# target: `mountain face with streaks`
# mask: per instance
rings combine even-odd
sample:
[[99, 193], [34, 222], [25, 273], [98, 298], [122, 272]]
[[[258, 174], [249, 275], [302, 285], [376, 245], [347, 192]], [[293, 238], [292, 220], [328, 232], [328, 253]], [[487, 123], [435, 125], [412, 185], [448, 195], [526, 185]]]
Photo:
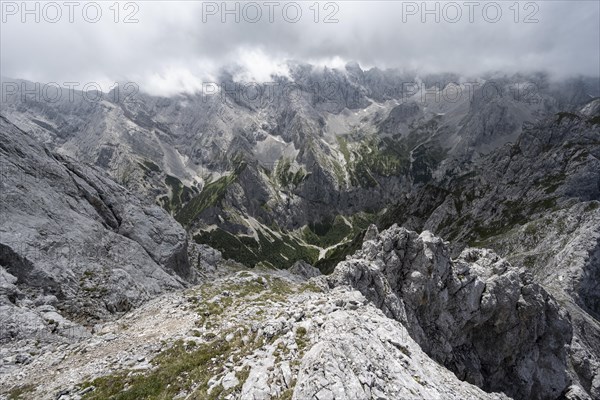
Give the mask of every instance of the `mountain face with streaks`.
[[378, 219], [378, 214], [416, 187], [423, 186], [449, 171], [448, 164], [472, 161], [519, 137], [525, 127], [561, 111], [572, 111], [599, 93], [591, 79], [554, 83], [543, 75], [490, 76], [471, 80], [449, 74], [420, 77], [391, 70], [363, 70], [354, 62], [339, 70], [291, 63], [289, 77], [273, 77], [272, 83], [252, 84], [237, 82], [225, 72], [209, 93], [161, 98], [134, 92], [131, 83], [105, 95], [64, 91], [59, 100], [52, 103], [26, 93], [34, 83], [8, 81], [3, 83], [3, 114], [21, 128], [34, 135], [57, 152], [105, 170], [116, 181], [167, 210], [192, 234], [196, 241], [210, 245], [250, 266], [261, 262], [289, 266], [300, 259], [319, 264], [324, 271], [334, 266], [340, 242], [350, 245], [359, 232]]
[[[28, 340], [33, 332], [48, 331], [51, 347], [65, 340], [65, 332], [76, 332], [77, 339], [97, 343], [105, 333], [101, 324], [125, 313], [136, 323], [167, 341], [166, 349], [130, 347], [128, 357], [154, 359], [169, 371], [179, 351], [199, 366], [204, 356], [168, 337], [190, 340], [197, 323], [204, 348], [240, 339], [250, 358], [265, 360], [262, 364], [234, 357], [226, 371], [196, 377], [207, 387], [164, 388], [156, 395], [203, 394], [220, 387], [216, 398], [381, 398], [412, 395], [446, 398], [591, 399], [600, 397], [600, 104], [598, 79], [554, 80], [542, 74], [491, 75], [472, 79], [449, 74], [419, 76], [393, 70], [363, 69], [353, 62], [338, 70], [291, 63], [289, 75], [274, 77], [271, 83], [244, 84], [225, 72], [209, 91], [166, 98], [147, 95], [124, 83], [110, 93], [64, 92], [57, 102], [31, 94], [32, 82], [2, 78], [2, 208], [0, 298], [11, 340]], [[200, 309], [200, 318], [183, 306], [181, 324], [155, 333], [140, 306], [176, 309], [187, 302]], [[273, 309], [252, 305], [265, 319], [243, 313], [234, 299], [257, 300], [247, 293], [266, 293], [281, 304]], [[337, 355], [354, 351], [371, 353], [373, 375], [367, 376]], [[131, 365], [92, 367], [74, 363], [83, 370], [80, 381], [126, 371]], [[250, 332], [225, 326], [226, 315], [239, 315], [240, 327], [258, 318], [264, 326]], [[445, 367], [441, 380], [424, 381], [411, 354], [432, 371]], [[347, 320], [355, 317], [366, 330], [334, 339], [330, 332], [358, 327]], [[275, 317], [284, 303], [299, 309], [283, 322]], [[18, 346], [7, 349], [6, 360], [24, 360]], [[88, 386], [69, 387], [69, 395], [84, 397]], [[117, 393], [95, 380], [98, 396]], [[174, 300], [167, 294], [187, 287], [194, 291]], [[111, 324], [109, 331], [127, 338], [127, 328]], [[260, 275], [247, 280], [239, 270], [251, 267]], [[389, 359], [389, 344], [408, 358]], [[118, 391], [127, 392], [138, 382], [126, 380]], [[216, 278], [217, 293], [201, 287]], [[385, 334], [371, 323], [376, 320], [389, 325]], [[330, 375], [315, 375], [322, 366], [332, 367]], [[382, 371], [394, 362], [395, 379]], [[347, 373], [354, 378], [337, 385], [334, 381]], [[411, 337], [407, 343], [392, 338], [405, 333]], [[109, 342], [98, 349], [113, 354]], [[368, 349], [359, 343], [381, 340]], [[57, 346], [51, 355], [66, 356]]]

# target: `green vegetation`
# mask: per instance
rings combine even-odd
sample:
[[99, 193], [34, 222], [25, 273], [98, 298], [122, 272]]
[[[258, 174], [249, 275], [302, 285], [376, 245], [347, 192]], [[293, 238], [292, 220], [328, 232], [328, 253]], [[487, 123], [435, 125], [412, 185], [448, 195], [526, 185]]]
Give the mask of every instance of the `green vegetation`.
[[293, 388], [289, 388], [284, 391], [276, 398], [273, 400], [291, 400], [293, 395], [294, 388], [292, 387]]
[[365, 229], [376, 219], [376, 215], [364, 212], [345, 217], [338, 215], [333, 218], [326, 218], [318, 223], [312, 223], [303, 228], [302, 232], [303, 238], [307, 243], [324, 248], [332, 246], [351, 239], [359, 232]]
[[24, 386], [19, 386], [14, 388], [8, 392], [8, 398], [9, 400], [13, 400], [30, 399], [31, 397], [31, 393], [35, 390], [35, 386], [33, 385], [22, 385]]
[[596, 201], [592, 201], [586, 205], [585, 212], [590, 212], [600, 208], [600, 202]]
[[[392, 137], [385, 137], [371, 136], [359, 139], [354, 143], [350, 143], [346, 137], [361, 138], [360, 133], [355, 132], [346, 136], [338, 136], [337, 139], [340, 151], [344, 157], [350, 178], [350, 182], [353, 186], [372, 187], [379, 185], [377, 177], [385, 177], [406, 175], [410, 172], [415, 183], [425, 183], [431, 180], [431, 173], [447, 155], [447, 151], [440, 146], [437, 142], [428, 140], [438, 127], [439, 121], [437, 117], [419, 125], [411, 125], [409, 134], [405, 136], [396, 135]], [[411, 169], [411, 151], [413, 157], [413, 161]]]
[[528, 255], [524, 257], [522, 262], [524, 266], [531, 269], [532, 268], [536, 265], [535, 264], [537, 257], [534, 255]]
[[321, 247], [328, 247], [341, 242], [349, 236], [354, 231], [353, 227], [348, 225], [342, 216], [336, 216], [334, 219], [328, 218], [319, 223], [310, 224], [303, 229], [303, 237], [306, 242]]
[[317, 268], [324, 274], [328, 274], [332, 272], [337, 264], [345, 259], [347, 255], [353, 254], [362, 247], [362, 244], [365, 231], [361, 231], [350, 241], [342, 244], [328, 251], [323, 258], [317, 261], [314, 265]]
[[[338, 136], [337, 139], [340, 151], [344, 157], [350, 178], [350, 183], [354, 186], [373, 187], [379, 185], [375, 177], [380, 176], [386, 177], [403, 175], [408, 171], [409, 163], [409, 150], [405, 142], [396, 140], [388, 137], [381, 139], [374, 136], [364, 139], [356, 143], [350, 144], [344, 136]], [[344, 176], [343, 170], [338, 175], [338, 179]]]
[[282, 269], [290, 267], [295, 261], [302, 260], [311, 263], [315, 262], [318, 257], [318, 249], [307, 246], [291, 235], [284, 233], [280, 233], [279, 236], [260, 230], [257, 232], [258, 242], [252, 237], [248, 236], [234, 235], [219, 228], [208, 232], [202, 232], [194, 236], [194, 240], [198, 243], [207, 244], [221, 251], [224, 257], [237, 261], [247, 266], [252, 267], [261, 262], [270, 264], [274, 267]]
[[213, 182], [206, 184], [202, 191], [198, 195], [194, 197], [176, 214], [175, 219], [183, 225], [188, 226], [206, 209], [215, 205], [222, 200], [228, 187], [237, 180], [240, 174], [247, 165], [241, 161], [237, 166], [234, 172]]
[[300, 352], [302, 352], [308, 347], [309, 343], [308, 333], [306, 328], [302, 326], [299, 326], [296, 330], [295, 334], [295, 338], [296, 344], [297, 345]]
[[561, 185], [566, 179], [566, 173], [561, 173], [557, 175], [546, 176], [535, 184], [538, 186], [544, 188], [545, 193], [548, 194], [555, 192]]
[[354, 160], [351, 165], [351, 184], [355, 186], [371, 187], [379, 185], [374, 176], [381, 176], [386, 177], [403, 175], [408, 171], [409, 163], [409, 151], [406, 144], [394, 140], [390, 138], [385, 138], [381, 140], [374, 138], [370, 138], [360, 143], [354, 151]]
[[[220, 385], [213, 386], [209, 392], [209, 380], [213, 377], [220, 377], [229, 371], [223, 366], [228, 363], [240, 366], [242, 360], [264, 346], [277, 340], [278, 336], [267, 338], [252, 330], [249, 326], [233, 326], [228, 325], [228, 329], [219, 335], [209, 332], [201, 337], [198, 330], [193, 331], [198, 340], [178, 341], [152, 359], [153, 369], [145, 371], [136, 371], [132, 370], [115, 373], [85, 383], [83, 387], [95, 386], [95, 390], [86, 394], [83, 398], [88, 400], [111, 399], [120, 400], [157, 399], [171, 399], [182, 393], [187, 393], [187, 398], [202, 400], [221, 399], [233, 394], [240, 395], [242, 386], [251, 372], [248, 366], [235, 373], [240, 384], [232, 388], [226, 390]], [[241, 307], [251, 299], [256, 305], [269, 301], [283, 301], [291, 294], [310, 289], [273, 276], [258, 276], [245, 272], [239, 272], [235, 279], [227, 280], [221, 285], [205, 284], [198, 288], [187, 290], [186, 296], [194, 310], [203, 318], [197, 323], [208, 328], [229, 320], [222, 318], [225, 310], [230, 306]], [[307, 331], [298, 329], [297, 338], [305, 347], [308, 343]]]
[[[260, 264], [279, 269], [289, 268], [295, 261], [303, 260], [324, 270], [329, 271], [336, 261], [344, 259], [348, 251], [352, 251], [361, 244], [357, 242], [356, 237], [378, 218], [376, 214], [362, 212], [348, 217], [339, 216], [327, 218], [319, 223], [313, 223], [293, 233], [282, 232], [273, 227], [273, 230], [265, 229], [259, 229], [256, 234], [258, 241], [254, 236], [235, 234], [229, 232], [221, 228], [217, 228], [209, 231], [201, 231], [193, 237], [197, 243], [206, 244], [221, 251], [224, 257], [237, 261], [249, 267], [255, 267]], [[325, 248], [336, 246], [328, 251], [324, 260], [319, 260], [319, 247]]]
[[447, 155], [447, 151], [437, 144], [429, 144], [427, 145], [422, 145], [414, 149], [413, 154], [414, 160], [412, 166], [411, 175], [415, 183], [426, 183], [432, 180], [432, 173], [446, 156]]
[[[492, 223], [484, 224], [476, 220], [472, 229], [470, 245], [475, 246], [479, 246], [484, 242], [493, 237], [505, 234], [514, 228], [518, 225], [525, 225], [534, 215], [538, 213], [556, 209], [556, 198], [545, 198], [526, 205], [520, 201], [505, 201], [502, 205], [502, 218], [496, 220]], [[527, 226], [526, 233], [532, 234], [537, 233], [537, 228], [534, 226]]]
[[[219, 317], [230, 307], [235, 304], [240, 305], [252, 298], [257, 303], [268, 300], [275, 301], [284, 301], [289, 294], [298, 291], [308, 291], [311, 289], [304, 287], [294, 287], [288, 282], [276, 277], [268, 276], [257, 276], [259, 277], [250, 278], [244, 282], [229, 283], [216, 287], [209, 284], [203, 285], [199, 290], [199, 298], [203, 299], [200, 303], [192, 296], [191, 301], [196, 305], [195, 310], [202, 318], [198, 323], [199, 325], [214, 324], [214, 317]], [[212, 337], [207, 338], [204, 339], [212, 340]]]
[[562, 119], [575, 120], [579, 120], [582, 118], [578, 115], [573, 113], [567, 112], [560, 112], [556, 114], [557, 116], [557, 124], [559, 124], [564, 120]]
[[159, 166], [150, 160], [145, 159], [139, 164], [147, 173], [151, 172], [158, 173], [162, 172]]
[[348, 143], [344, 136], [338, 136], [336, 137], [340, 150], [343, 155], [345, 160], [348, 165], [350, 164], [352, 160], [350, 151], [348, 147]]
[[[388, 208], [385, 212], [380, 215], [376, 224], [381, 229], [387, 229], [395, 223], [401, 225], [406, 222], [407, 218], [414, 217], [421, 219], [425, 219], [429, 217], [433, 211], [443, 203], [451, 192], [444, 188], [428, 183], [421, 189], [418, 203], [410, 203], [413, 199], [408, 201], [400, 201], [395, 205]], [[415, 204], [418, 206], [415, 209]]]
[[190, 201], [198, 192], [194, 189], [186, 186], [177, 178], [168, 174], [165, 179], [165, 183], [170, 189], [170, 196], [163, 196], [159, 201], [162, 207], [172, 214], [177, 214], [182, 209], [183, 205]]
[[[248, 375], [248, 371], [242, 371], [236, 375], [240, 382], [237, 386], [226, 391], [219, 385], [209, 392], [208, 382], [210, 378], [223, 372], [223, 365], [230, 356], [236, 362], [243, 355], [251, 352], [262, 344], [251, 332], [245, 332], [244, 327], [234, 331], [234, 339], [230, 341], [225, 340], [225, 335], [220, 336], [209, 342], [188, 346], [180, 339], [172, 347], [156, 356], [152, 363], [158, 368], [146, 373], [124, 372], [98, 378], [83, 387], [95, 386], [95, 390], [86, 394], [83, 398], [91, 400], [102, 399], [128, 400], [149, 399], [172, 399], [180, 392], [194, 389], [192, 396], [187, 398], [200, 399], [213, 399], [222, 398], [229, 394], [239, 392]], [[246, 345], [242, 339], [243, 335], [253, 335]]]
[[282, 187], [287, 188], [294, 188], [298, 186], [301, 182], [305, 180], [308, 175], [306, 171], [302, 168], [298, 169], [295, 173], [290, 171], [291, 167], [291, 160], [284, 158], [278, 162], [274, 172], [277, 181]]

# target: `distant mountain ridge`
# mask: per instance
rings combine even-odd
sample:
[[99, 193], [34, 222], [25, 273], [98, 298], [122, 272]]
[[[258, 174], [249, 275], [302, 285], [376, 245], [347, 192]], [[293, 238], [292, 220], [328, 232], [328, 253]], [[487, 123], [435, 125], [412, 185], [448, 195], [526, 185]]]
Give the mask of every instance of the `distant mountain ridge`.
[[[255, 99], [224, 88], [241, 86], [224, 74], [215, 94], [200, 93], [161, 98], [139, 93], [129, 96], [74, 91], [54, 103], [21, 91], [32, 83], [3, 79], [0, 126], [2, 161], [2, 223], [0, 243], [0, 299], [8, 340], [25, 340], [41, 330], [53, 338], [73, 331], [79, 339], [91, 336], [85, 327], [134, 309], [148, 300], [230, 270], [220, 258], [235, 260], [232, 268], [287, 269], [312, 276], [333, 273], [314, 281], [334, 292], [341, 286], [355, 288], [389, 318], [402, 323], [417, 346], [465, 380], [489, 391], [499, 390], [519, 398], [592, 399], [600, 396], [600, 131], [600, 100], [597, 80], [583, 78], [554, 82], [542, 74], [483, 77], [472, 81], [450, 74], [421, 77], [349, 64], [342, 70], [297, 64], [288, 77], [273, 77], [275, 84], [246, 85], [243, 90], [273, 91], [272, 98]], [[202, 300], [215, 316], [230, 295], [226, 289]], [[278, 300], [282, 289], [269, 278], [247, 281], [242, 270], [234, 279], [250, 285], [269, 283]], [[494, 330], [493, 346], [502, 343], [502, 352], [488, 352], [491, 338], [481, 332]], [[522, 359], [509, 350], [513, 339], [528, 356]], [[450, 392], [458, 396], [473, 389], [462, 383]], [[305, 362], [320, 366], [318, 348]], [[297, 393], [311, 393], [320, 389], [308, 384]], [[345, 302], [356, 294], [340, 293]]]
[[504, 76], [500, 74], [469, 80], [450, 73], [420, 77], [395, 70], [364, 69], [352, 62], [343, 69], [330, 69], [297, 63], [290, 65], [290, 77], [273, 77], [273, 83], [237, 83], [225, 72], [217, 83], [218, 93], [185, 94], [168, 98], [151, 97], [140, 92], [126, 96], [127, 89], [103, 95], [102, 100], [89, 102], [83, 93], [75, 91], [53, 103], [20, 92], [21, 88], [3, 86], [2, 114], [59, 152], [106, 170], [118, 182], [169, 211], [200, 242], [208, 244], [249, 265], [262, 261], [287, 266], [300, 259], [331, 266], [327, 256], [340, 241], [350, 242], [378, 213], [416, 186], [423, 185], [442, 174], [450, 160], [472, 160], [518, 138], [523, 127], [561, 111], [574, 110], [599, 93], [593, 79], [579, 79], [554, 83], [542, 74]]

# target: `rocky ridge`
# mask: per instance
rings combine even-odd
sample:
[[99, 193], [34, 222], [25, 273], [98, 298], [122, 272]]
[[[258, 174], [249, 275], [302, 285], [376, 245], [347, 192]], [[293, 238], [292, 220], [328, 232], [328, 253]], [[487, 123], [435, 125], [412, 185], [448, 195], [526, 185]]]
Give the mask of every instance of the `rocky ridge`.
[[436, 181], [416, 190], [389, 211], [388, 223], [382, 223], [384, 227], [396, 223], [418, 231], [427, 229], [451, 242], [455, 256], [467, 245], [491, 248], [514, 265], [525, 268], [532, 273], [535, 281], [543, 285], [571, 315], [574, 332], [571, 356], [573, 377], [594, 398], [600, 396], [600, 347], [597, 303], [598, 293], [597, 277], [600, 266], [597, 255], [600, 235], [600, 149], [598, 140], [600, 133], [600, 99], [595, 99], [572, 113], [560, 113], [526, 129], [514, 144], [507, 145], [471, 164], [447, 164], [453, 174], [440, 175]]
[[[115, 321], [100, 326], [95, 334], [67, 345], [42, 349], [23, 366], [9, 369], [1, 377], [2, 387], [37, 398], [98, 399], [115, 395], [143, 397], [238, 399], [446, 399], [489, 399], [526, 398], [555, 399], [572, 387], [566, 371], [566, 349], [570, 339], [569, 320], [549, 295], [522, 272], [488, 250], [467, 250], [457, 260], [450, 259], [447, 244], [425, 231], [422, 235], [396, 227], [380, 233], [371, 227], [361, 250], [338, 266], [332, 275], [307, 278], [285, 271], [262, 269], [249, 271], [236, 264], [222, 262], [200, 272], [211, 282], [158, 297]], [[53, 364], [57, 366], [50, 375], [39, 373]], [[295, 268], [303, 274], [309, 265]]]
[[456, 373], [458, 377], [490, 391], [503, 391], [512, 397], [537, 399], [556, 398], [569, 386], [570, 379], [567, 373], [567, 351], [572, 335], [569, 318], [552, 297], [539, 285], [533, 282], [532, 275], [525, 270], [515, 268], [492, 252], [484, 249], [465, 249], [457, 259], [451, 259], [447, 244], [427, 231], [419, 234], [394, 226], [378, 235], [373, 225], [366, 234], [362, 249], [349, 259], [339, 264], [332, 275], [326, 278], [330, 286], [348, 285], [360, 291], [390, 317], [403, 323], [413, 337], [430, 356]]

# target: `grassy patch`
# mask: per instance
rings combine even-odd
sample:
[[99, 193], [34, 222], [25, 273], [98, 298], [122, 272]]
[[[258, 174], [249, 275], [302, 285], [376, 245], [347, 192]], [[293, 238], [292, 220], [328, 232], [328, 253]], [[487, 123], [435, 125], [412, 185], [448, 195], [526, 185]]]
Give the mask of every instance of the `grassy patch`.
[[414, 183], [426, 183], [432, 180], [432, 173], [446, 156], [447, 155], [447, 151], [437, 144], [428, 144], [426, 145], [421, 145], [413, 151], [413, 160], [411, 173]]
[[12, 389], [8, 392], [8, 399], [11, 400], [31, 399], [31, 393], [35, 390], [35, 386], [33, 385], [24, 385], [22, 386], [18, 386]]
[[342, 241], [352, 232], [353, 228], [347, 224], [342, 216], [336, 216], [334, 219], [328, 218], [318, 223], [314, 223], [310, 224], [303, 229], [303, 237], [306, 242], [321, 247], [328, 247]]
[[350, 164], [351, 160], [351, 154], [349, 149], [347, 140], [342, 136], [337, 136], [336, 138], [341, 152], [344, 157], [346, 164]]
[[164, 196], [159, 199], [160, 205], [170, 213], [175, 215], [180, 212], [184, 204], [190, 201], [198, 193], [194, 189], [186, 186], [177, 178], [168, 174], [165, 179], [165, 183], [170, 189], [170, 196]]
[[582, 119], [578, 115], [568, 112], [560, 112], [556, 114], [557, 116], [557, 124], [560, 124], [564, 119], [571, 120], [578, 120]]
[[160, 167], [156, 164], [150, 160], [144, 159], [140, 165], [146, 172], [149, 172], [160, 173], [161, 171]]
[[291, 400], [293, 395], [294, 388], [292, 387], [293, 388], [289, 388], [282, 392], [275, 400]]
[[545, 177], [541, 180], [536, 183], [537, 186], [544, 188], [544, 192], [547, 194], [550, 194], [556, 191], [565, 180], [567, 175], [561, 172], [560, 174], [548, 176]]
[[292, 166], [291, 164], [291, 160], [284, 158], [278, 162], [274, 172], [277, 181], [282, 187], [291, 189], [296, 187], [305, 180], [308, 175], [306, 171], [302, 168], [300, 168], [294, 172], [291, 171]]
[[352, 240], [329, 250], [322, 259], [319, 260], [313, 265], [317, 268], [324, 274], [328, 274], [332, 272], [337, 264], [345, 259], [347, 255], [353, 254], [362, 247], [362, 245], [365, 229], [357, 234]]
[[235, 182], [247, 164], [242, 163], [237, 166], [234, 172], [217, 180], [207, 184], [199, 194], [191, 199], [175, 216], [176, 220], [185, 226], [189, 226], [204, 210], [215, 205], [222, 200], [228, 187], [234, 182]]
[[407, 143], [403, 140], [397, 140], [389, 137], [379, 138], [375, 136], [364, 139], [356, 143], [349, 143], [346, 138], [338, 135], [337, 139], [340, 151], [345, 160], [350, 179], [350, 183], [354, 186], [373, 187], [378, 185], [377, 177], [399, 176], [407, 173], [410, 162], [409, 157], [410, 150]]
[[523, 265], [528, 268], [530, 269], [534, 267], [535, 265], [536, 260], [536, 256], [532, 255], [528, 255], [523, 258]]
[[[147, 371], [138, 371], [130, 370], [112, 374], [85, 383], [83, 387], [95, 386], [95, 390], [85, 395], [83, 399], [113, 399], [117, 400], [150, 399], [171, 399], [181, 393], [185, 393], [189, 399], [215, 400], [225, 398], [230, 395], [239, 396], [242, 387], [250, 372], [248, 366], [234, 373], [240, 383], [235, 387], [226, 390], [219, 384], [209, 389], [209, 381], [214, 377], [220, 378], [231, 371], [223, 366], [227, 363], [241, 365], [242, 360], [266, 344], [277, 340], [277, 335], [268, 339], [249, 328], [244, 326], [231, 327], [225, 313], [228, 307], [241, 307], [251, 300], [255, 305], [266, 302], [284, 300], [291, 294], [300, 292], [306, 288], [273, 276], [262, 276], [240, 271], [234, 279], [228, 279], [217, 285], [207, 283], [198, 288], [191, 289], [186, 292], [187, 299], [202, 318], [199, 322], [207, 328], [216, 327], [223, 333], [219, 335], [209, 332], [203, 335], [197, 329], [192, 332], [199, 340], [178, 341], [155, 357], [152, 361], [154, 368]], [[308, 341], [306, 330], [299, 329], [296, 335], [299, 342], [304, 347]], [[223, 323], [227, 324], [228, 329], [221, 328]]]
[[297, 345], [300, 352], [304, 352], [308, 347], [310, 341], [308, 337], [308, 332], [306, 328], [301, 326], [296, 329], [295, 336], [296, 345]]
[[334, 217], [327, 218], [318, 223], [311, 223], [302, 230], [303, 238], [306, 242], [324, 248], [332, 246], [347, 240], [351, 240], [354, 236], [374, 222], [376, 218], [375, 214], [362, 212], [344, 218], [340, 215]]
[[589, 202], [586, 206], [584, 211], [586, 212], [590, 212], [600, 208], [600, 202], [596, 201]]
[[227, 341], [221, 336], [210, 342], [188, 346], [182, 340], [178, 341], [170, 348], [157, 355], [152, 362], [157, 368], [145, 373], [125, 372], [106, 376], [87, 383], [84, 387], [95, 385], [95, 390], [87, 394], [82, 398], [98, 400], [103, 399], [126, 400], [151, 399], [171, 399], [181, 392], [192, 393], [189, 398], [210, 400], [220, 398], [228, 394], [241, 391], [241, 387], [247, 377], [247, 370], [237, 375], [240, 382], [239, 386], [229, 389], [226, 394], [221, 386], [209, 392], [208, 380], [212, 377], [224, 373], [223, 364], [232, 356], [234, 361], [238, 361], [243, 355], [251, 353], [262, 344], [253, 337], [245, 345], [242, 338], [247, 332], [237, 330], [233, 340]]
[[270, 264], [276, 268], [282, 269], [289, 268], [295, 261], [302, 260], [311, 263], [315, 262], [318, 257], [318, 250], [303, 244], [291, 235], [282, 233], [278, 237], [274, 234], [258, 231], [258, 243], [253, 237], [237, 235], [237, 236], [218, 228], [208, 232], [202, 232], [194, 236], [194, 240], [198, 243], [207, 244], [221, 251], [224, 257], [235, 260], [249, 267], [253, 267], [262, 262]]

